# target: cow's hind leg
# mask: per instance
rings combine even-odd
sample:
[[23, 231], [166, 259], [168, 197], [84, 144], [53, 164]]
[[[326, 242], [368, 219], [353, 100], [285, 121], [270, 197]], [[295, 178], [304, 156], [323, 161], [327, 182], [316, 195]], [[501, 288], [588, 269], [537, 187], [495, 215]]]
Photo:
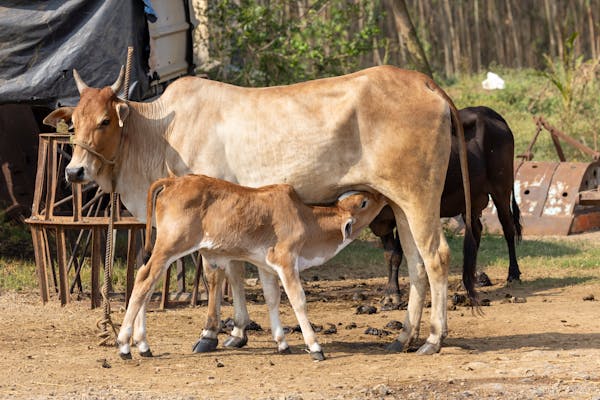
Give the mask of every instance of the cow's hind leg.
[[400, 240], [407, 260], [409, 279], [409, 295], [406, 315], [402, 330], [397, 339], [387, 346], [387, 350], [397, 352], [406, 351], [412, 343], [418, 339], [420, 324], [426, 292], [427, 284], [427, 277], [423, 262], [413, 240], [404, 212], [398, 208], [396, 215], [397, 215], [397, 228]]
[[205, 276], [207, 280], [209, 289], [208, 298], [207, 316], [205, 326], [200, 337], [194, 345], [192, 349], [194, 353], [203, 353], [215, 351], [218, 344], [218, 334], [220, 330], [220, 309], [222, 298], [222, 287], [225, 276], [225, 269], [219, 268], [215, 263], [211, 264], [210, 260], [203, 259], [203, 265]]
[[248, 340], [245, 329], [250, 320], [247, 308], [244, 284], [245, 268], [244, 262], [238, 261], [231, 261], [226, 268], [226, 274], [232, 290], [234, 310], [234, 327], [230, 335], [225, 341], [223, 345], [230, 348], [240, 348], [246, 345]]
[[521, 273], [518, 264], [516, 256], [516, 239], [520, 238], [521, 228], [519, 218], [519, 210], [514, 197], [512, 202], [514, 210], [511, 213], [511, 197], [510, 192], [503, 191], [500, 193], [491, 193], [492, 199], [497, 210], [497, 215], [502, 227], [504, 236], [509, 252], [509, 265], [507, 282], [520, 281], [520, 277]]
[[277, 344], [278, 352], [284, 354], [288, 354], [291, 352], [288, 344], [285, 338], [285, 334], [280, 320], [279, 309], [281, 294], [279, 285], [276, 275], [259, 269], [260, 278], [262, 283], [265, 300], [268, 307], [273, 338]]
[[[409, 300], [409, 314], [407, 318], [410, 325], [408, 329], [417, 329], [420, 322], [424, 297], [424, 288], [426, 280], [418, 258], [422, 261], [430, 286], [432, 308], [431, 306], [430, 332], [425, 344], [421, 346], [417, 352], [419, 354], [432, 354], [440, 351], [443, 339], [447, 336], [447, 292], [449, 259], [450, 251], [442, 232], [439, 216], [422, 202], [415, 202], [410, 210], [405, 213], [398, 207], [394, 207], [394, 211], [401, 222], [397, 226], [402, 231], [401, 240], [404, 245], [407, 234], [403, 219], [407, 221], [413, 241], [406, 240], [417, 248], [410, 248], [410, 258], [408, 248], [413, 246], [405, 246], [405, 251], [409, 265], [409, 275], [412, 269], [411, 282], [415, 278], [419, 281], [419, 286], [415, 285], [414, 293], [418, 294], [417, 303], [411, 309], [411, 298]], [[415, 336], [402, 337], [403, 330], [398, 341], [409, 341]], [[414, 320], [409, 316], [414, 313]], [[411, 297], [413, 293], [411, 284]]]

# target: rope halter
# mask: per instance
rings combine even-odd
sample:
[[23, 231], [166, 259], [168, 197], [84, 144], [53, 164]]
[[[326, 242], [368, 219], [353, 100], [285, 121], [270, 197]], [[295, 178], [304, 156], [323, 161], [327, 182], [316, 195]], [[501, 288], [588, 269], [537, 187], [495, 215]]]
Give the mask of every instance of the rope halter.
[[78, 140], [72, 135], [70, 138], [70, 143], [74, 146], [76, 145], [89, 152], [97, 157], [105, 164], [111, 165], [115, 165], [117, 156], [116, 156], [111, 160], [108, 159], [103, 155], [95, 150], [88, 144], [82, 141]]

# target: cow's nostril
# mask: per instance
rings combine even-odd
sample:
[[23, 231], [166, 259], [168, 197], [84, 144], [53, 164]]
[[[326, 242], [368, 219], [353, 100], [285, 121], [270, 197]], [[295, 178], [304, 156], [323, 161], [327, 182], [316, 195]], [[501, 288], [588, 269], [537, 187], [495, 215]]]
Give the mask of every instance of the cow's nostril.
[[66, 176], [68, 181], [74, 183], [82, 181], [84, 176], [84, 168], [82, 167], [76, 167], [74, 168], [66, 168]]

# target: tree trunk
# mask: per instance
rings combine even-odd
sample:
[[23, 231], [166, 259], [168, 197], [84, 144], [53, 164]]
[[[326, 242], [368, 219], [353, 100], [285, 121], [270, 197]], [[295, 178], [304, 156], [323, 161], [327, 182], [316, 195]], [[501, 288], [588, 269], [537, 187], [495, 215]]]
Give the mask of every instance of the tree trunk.
[[522, 65], [522, 54], [519, 41], [517, 35], [516, 27], [515, 26], [513, 17], [511, 4], [511, 0], [506, 0], [507, 16], [511, 31], [512, 35], [514, 50], [514, 63], [513, 65], [520, 69]]
[[405, 0], [387, 0], [390, 1], [400, 42], [404, 42], [416, 69], [432, 77], [432, 72], [424, 51], [421, 45], [412, 22], [409, 15]]
[[475, 70], [478, 74], [482, 69], [481, 46], [480, 33], [479, 10], [479, 0], [474, 0], [474, 17], [475, 39], [474, 47], [475, 61]]
[[448, 28], [449, 28], [451, 43], [451, 56], [453, 67], [454, 72], [457, 76], [459, 73], [460, 65], [460, 46], [457, 34], [454, 25], [452, 10], [450, 6], [449, 0], [444, 0], [443, 3], [444, 9], [446, 13]]
[[589, 32], [590, 50], [592, 59], [597, 59], [597, 54], [595, 33], [593, 17], [591, 5], [589, 0], [586, 3], [586, 7], [588, 27]]
[[472, 70], [472, 50], [470, 36], [470, 25], [465, 18], [464, 12], [464, 8], [466, 3], [461, 2], [458, 8], [458, 15], [459, 21], [458, 28], [460, 33], [459, 37], [464, 45], [464, 55], [465, 65], [466, 71], [470, 73]]

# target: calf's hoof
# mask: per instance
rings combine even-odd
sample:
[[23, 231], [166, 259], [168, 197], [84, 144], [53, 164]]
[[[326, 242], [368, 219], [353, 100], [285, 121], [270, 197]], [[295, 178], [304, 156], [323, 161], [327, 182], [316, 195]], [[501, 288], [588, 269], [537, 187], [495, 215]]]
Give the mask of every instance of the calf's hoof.
[[132, 358], [132, 357], [131, 353], [119, 353], [121, 359], [124, 360], [131, 360]]
[[145, 351], [142, 351], [139, 353], [141, 357], [145, 357], [148, 358], [153, 357], [153, 355], [150, 349], [149, 349]]
[[405, 346], [403, 342], [396, 340], [395, 340], [389, 344], [385, 347], [385, 350], [389, 352], [393, 352], [397, 353], [404, 352]]
[[193, 352], [196, 353], [204, 353], [216, 351], [218, 343], [218, 339], [216, 338], [210, 338], [202, 337], [194, 344], [193, 348]]
[[311, 358], [316, 361], [321, 361], [325, 360], [325, 357], [323, 352], [322, 350], [320, 351], [310, 352]]
[[434, 344], [427, 342], [426, 342], [417, 350], [416, 354], [423, 355], [431, 355], [439, 352], [441, 348], [441, 344]]
[[228, 348], [240, 348], [244, 347], [247, 343], [248, 342], [248, 338], [246, 334], [243, 334], [245, 335], [241, 338], [234, 336], [229, 336], [225, 341], [223, 345]]
[[284, 354], [284, 355], [288, 354], [292, 354], [292, 352], [290, 348], [291, 347], [287, 347], [283, 349], [278, 349], [278, 353], [280, 354]]

